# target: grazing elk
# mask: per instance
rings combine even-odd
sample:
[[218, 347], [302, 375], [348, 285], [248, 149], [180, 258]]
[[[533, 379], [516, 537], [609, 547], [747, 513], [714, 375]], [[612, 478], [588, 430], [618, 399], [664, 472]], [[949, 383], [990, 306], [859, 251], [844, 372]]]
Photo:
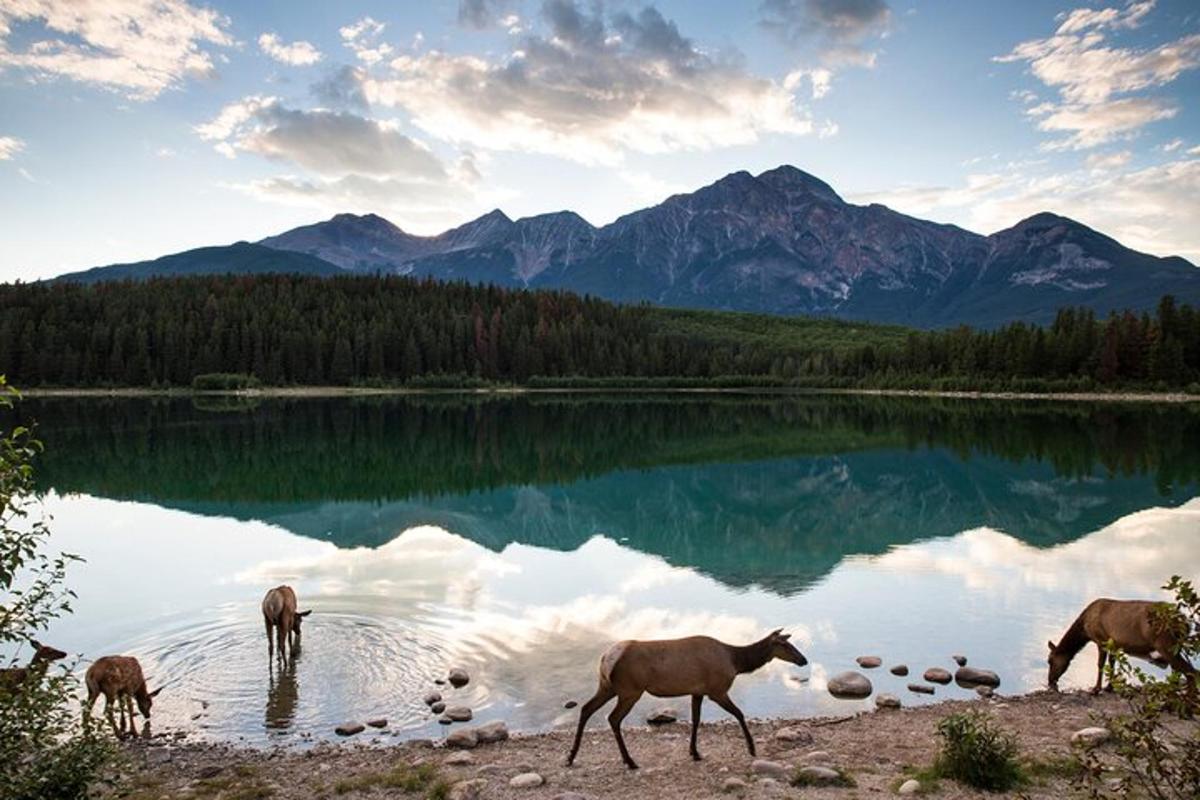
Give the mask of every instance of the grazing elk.
[[1130, 655], [1146, 658], [1185, 674], [1193, 692], [1195, 687], [1195, 667], [1178, 653], [1178, 645], [1173, 634], [1156, 619], [1157, 610], [1165, 604], [1148, 601], [1125, 601], [1102, 598], [1091, 602], [1074, 621], [1057, 644], [1049, 641], [1049, 665], [1048, 684], [1052, 690], [1057, 691], [1059, 678], [1064, 674], [1075, 655], [1090, 642], [1094, 642], [1098, 650], [1098, 664], [1096, 682], [1090, 693], [1094, 695], [1100, 693], [1103, 677], [1103, 672], [1108, 653], [1105, 645], [1111, 640], [1117, 648]]
[[0, 670], [0, 692], [16, 692], [30, 679], [39, 680], [45, 673], [50, 663], [66, 657], [68, 653], [35, 641], [30, 641], [35, 651], [26, 667], [7, 668]]
[[619, 700], [608, 718], [624, 763], [632, 770], [638, 767], [629, 754], [620, 729], [620, 724], [644, 692], [660, 697], [691, 696], [692, 723], [689, 753], [693, 759], [700, 760], [697, 744], [701, 705], [706, 696], [736, 718], [744, 735], [750, 755], [756, 755], [754, 742], [742, 712], [729, 697], [728, 692], [737, 675], [755, 671], [775, 658], [803, 667], [808, 660], [788, 641], [789, 635], [777, 630], [760, 640], [745, 646], [729, 645], [709, 637], [699, 636], [673, 640], [641, 641], [622, 641], [612, 646], [602, 655], [599, 665], [599, 685], [595, 695], [582, 706], [576, 734], [567, 762], [570, 767], [578, 753], [584, 728], [591, 715], [615, 696]]
[[302, 619], [312, 613], [311, 609], [298, 613], [296, 594], [290, 586], [282, 585], [269, 590], [266, 594], [261, 605], [268, 643], [268, 651], [270, 656], [273, 647], [272, 632], [273, 627], [280, 658], [286, 657], [286, 647], [294, 651], [299, 643]]
[[[127, 710], [131, 732], [134, 726], [133, 700], [137, 700], [138, 710], [149, 721], [153, 698], [161, 692], [162, 687], [150, 693], [140, 665], [136, 658], [128, 656], [105, 656], [96, 660], [86, 672], [85, 683], [88, 693], [84, 708], [85, 721], [90, 719], [93, 706], [100, 693], [105, 696], [105, 715], [117, 735], [124, 730]], [[119, 731], [113, 717], [112, 704], [116, 699], [121, 715], [121, 727]]]

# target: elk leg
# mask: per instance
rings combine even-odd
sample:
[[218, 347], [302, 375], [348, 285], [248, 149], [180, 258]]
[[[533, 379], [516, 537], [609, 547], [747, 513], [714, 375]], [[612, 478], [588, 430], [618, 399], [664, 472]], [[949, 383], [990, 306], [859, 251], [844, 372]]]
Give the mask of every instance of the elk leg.
[[616, 740], [622, 758], [627, 767], [631, 769], [638, 769], [638, 765], [633, 760], [629, 754], [620, 728], [621, 723], [643, 693], [639, 691], [635, 694], [624, 695], [618, 697], [617, 705], [609, 715], [608, 719]]
[[579, 720], [574, 741], [566, 762], [567, 766], [571, 766], [579, 750], [582, 736], [586, 723], [595, 712], [616, 695], [610, 686], [603, 686], [581, 707]]
[[115, 735], [120, 736], [120, 733], [117, 728], [112, 709], [113, 701], [113, 696], [106, 693], [105, 700], [105, 715]]
[[270, 620], [264, 617], [264, 621], [267, 641], [268, 643], [268, 652], [269, 660], [273, 655], [274, 646], [273, 643], [273, 637], [272, 624]]
[[747, 744], [749, 753], [752, 757], [756, 756], [756, 751], [753, 739], [748, 727], [743, 713], [732, 701], [726, 693], [718, 695], [708, 695], [712, 700], [729, 713], [739, 722]]
[[703, 700], [703, 695], [693, 693], [691, 709], [692, 723], [690, 746], [690, 754], [694, 760], [698, 761], [702, 758], [697, 749], [697, 738], [701, 715], [701, 707]]
[[96, 692], [89, 688], [87, 698], [83, 706], [83, 722], [85, 726], [90, 726], [92, 719], [92, 712], [95, 704], [100, 692]]
[[1106, 648], [1097, 642], [1098, 656], [1098, 661], [1096, 682], [1090, 693], [1094, 696], [1100, 694], [1104, 670], [1104, 666], [1108, 655]]
[[1188, 700], [1191, 707], [1187, 712], [1187, 716], [1191, 716], [1194, 709], [1198, 708], [1197, 697], [1197, 669], [1185, 658], [1177, 653], [1168, 658], [1171, 668], [1177, 672], [1184, 674], [1187, 685]]
[[276, 623], [277, 645], [277, 650], [279, 658], [282, 660], [286, 658], [286, 651], [287, 635], [281, 623]]

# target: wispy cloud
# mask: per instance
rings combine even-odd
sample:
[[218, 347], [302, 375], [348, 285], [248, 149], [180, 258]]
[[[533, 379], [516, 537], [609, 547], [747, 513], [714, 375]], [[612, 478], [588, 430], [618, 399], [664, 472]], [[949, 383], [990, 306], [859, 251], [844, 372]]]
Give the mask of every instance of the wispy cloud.
[[1027, 110], [1040, 130], [1067, 135], [1046, 143], [1046, 149], [1084, 149], [1131, 136], [1147, 124], [1175, 116], [1179, 108], [1165, 99], [1134, 94], [1169, 84], [1182, 73], [1200, 66], [1200, 34], [1189, 35], [1151, 48], [1112, 47], [1105, 42], [1112, 31], [1136, 28], [1155, 5], [1154, 1], [1133, 3], [1122, 8], [1076, 9], [1063, 17], [1054, 35], [1017, 44], [1012, 51], [993, 60], [1003, 63], [1027, 62], [1034, 77], [1059, 92], [1059, 101], [1039, 104]]
[[18, 138], [10, 136], [0, 136], [0, 161], [10, 160], [16, 155], [25, 149], [25, 142]]
[[[213, 58], [203, 45], [227, 46], [234, 43], [227, 30], [230, 21], [211, 9], [194, 7], [185, 0], [109, 0], [105, 2], [58, 2], [54, 0], [0, 0], [0, 69], [20, 69], [42, 79], [63, 78], [123, 92], [133, 99], [148, 100], [181, 83], [186, 77], [211, 74], [214, 70]], [[11, 50], [7, 40], [14, 22], [40, 22], [43, 32], [21, 50]]]
[[876, 44], [888, 31], [892, 18], [888, 4], [882, 0], [763, 0], [760, 4], [760, 25], [789, 45], [800, 48], [814, 47], [822, 61], [831, 65], [874, 66], [877, 56]]
[[271, 32], [261, 34], [258, 40], [259, 48], [267, 55], [278, 62], [295, 66], [307, 66], [319, 62], [322, 58], [322, 54], [314, 45], [309, 42], [301, 40], [289, 44], [284, 42], [279, 36]]
[[368, 65], [377, 64], [393, 53], [392, 48], [389, 44], [378, 41], [386, 26], [370, 17], [364, 17], [354, 23], [340, 28], [339, 32], [345, 46], [353, 51], [357, 59]]
[[483, 149], [536, 151], [588, 163], [619, 161], [625, 152], [662, 153], [748, 143], [767, 132], [802, 134], [813, 132], [814, 124], [785, 85], [750, 73], [736, 53], [721, 57], [701, 49], [651, 6], [635, 14], [590, 12], [570, 0], [549, 0], [542, 9], [544, 33], [524, 35], [507, 57], [498, 60], [439, 52], [401, 56], [390, 61], [390, 74], [366, 79], [363, 86], [370, 103], [406, 109], [417, 125], [437, 137]]

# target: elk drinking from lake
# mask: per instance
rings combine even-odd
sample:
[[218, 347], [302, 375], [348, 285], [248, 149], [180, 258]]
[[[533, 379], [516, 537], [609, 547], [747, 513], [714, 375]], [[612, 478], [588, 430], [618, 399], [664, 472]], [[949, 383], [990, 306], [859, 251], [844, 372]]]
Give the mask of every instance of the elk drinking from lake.
[[[267, 635], [269, 656], [276, 642], [280, 659], [285, 658], [287, 649], [295, 651], [299, 644], [302, 619], [312, 613], [311, 609], [303, 612], [297, 612], [297, 599], [294, 591], [289, 585], [281, 585], [267, 591], [261, 606]], [[274, 630], [275, 642], [271, 639]]]
[[[125, 729], [127, 710], [131, 732], [134, 726], [133, 700], [137, 701], [139, 711], [149, 721], [153, 698], [161, 692], [162, 686], [150, 693], [138, 659], [130, 656], [105, 656], [96, 660], [86, 672], [85, 679], [88, 694], [84, 707], [85, 722], [90, 719], [93, 706], [100, 693], [105, 696], [105, 715], [117, 735]], [[112, 706], [114, 699], [119, 705], [121, 717], [120, 731], [114, 721]]]
[[1058, 691], [1058, 682], [1075, 656], [1089, 642], [1095, 643], [1098, 651], [1097, 678], [1091, 693], [1098, 694], [1101, 689], [1105, 663], [1108, 657], [1107, 642], [1112, 641], [1115, 647], [1128, 654], [1157, 661], [1156, 654], [1174, 670], [1186, 674], [1190, 685], [1195, 686], [1195, 668], [1179, 654], [1177, 638], [1158, 617], [1161, 608], [1169, 611], [1170, 606], [1158, 602], [1130, 600], [1126, 601], [1101, 598], [1091, 602], [1074, 621], [1057, 644], [1050, 640], [1048, 661], [1049, 665], [1048, 683], [1051, 689]]
[[742, 712], [729, 697], [728, 692], [737, 675], [755, 671], [775, 658], [804, 667], [808, 660], [788, 641], [790, 636], [779, 629], [758, 641], [744, 646], [730, 645], [704, 635], [672, 640], [622, 641], [614, 644], [602, 655], [599, 665], [599, 685], [595, 694], [581, 708], [577, 730], [567, 763], [572, 764], [578, 752], [584, 728], [590, 716], [615, 696], [619, 700], [608, 718], [623, 761], [631, 769], [637, 768], [626, 747], [619, 725], [645, 691], [657, 697], [691, 696], [691, 735], [689, 751], [693, 759], [700, 760], [697, 743], [701, 706], [705, 695], [738, 720], [751, 756], [756, 754], [754, 742]]

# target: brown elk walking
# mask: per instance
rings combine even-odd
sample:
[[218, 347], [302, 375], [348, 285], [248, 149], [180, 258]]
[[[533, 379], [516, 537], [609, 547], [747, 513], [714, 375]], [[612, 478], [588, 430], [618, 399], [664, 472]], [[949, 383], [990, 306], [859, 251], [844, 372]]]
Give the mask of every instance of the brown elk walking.
[[692, 722], [689, 752], [693, 759], [700, 760], [697, 744], [701, 705], [706, 696], [737, 719], [743, 732], [750, 755], [756, 755], [754, 742], [742, 712], [729, 697], [728, 692], [737, 675], [755, 671], [775, 658], [804, 667], [808, 660], [788, 640], [790, 635], [777, 630], [757, 642], [743, 646], [730, 645], [709, 637], [699, 636], [673, 640], [623, 641], [612, 646], [602, 655], [599, 665], [599, 685], [595, 695], [582, 706], [576, 734], [567, 762], [570, 767], [578, 753], [584, 728], [590, 716], [615, 696], [619, 699], [608, 719], [624, 763], [632, 770], [638, 767], [629, 754], [620, 729], [620, 724], [644, 692], [660, 697], [691, 696]]
[[116, 699], [121, 715], [121, 730], [125, 729], [126, 710], [131, 731], [134, 724], [133, 700], [137, 701], [139, 711], [148, 720], [150, 716], [153, 698], [161, 692], [162, 687], [149, 693], [140, 664], [136, 658], [129, 656], [105, 656], [96, 660], [86, 672], [85, 679], [88, 694], [84, 707], [85, 721], [90, 719], [93, 706], [100, 693], [105, 696], [105, 715], [116, 734], [120, 733], [113, 717], [112, 703]]
[[0, 692], [13, 692], [18, 690], [30, 679], [39, 680], [45, 673], [50, 663], [66, 657], [68, 653], [32, 640], [31, 644], [36, 649], [27, 666], [10, 668], [0, 669]]
[[1051, 689], [1058, 691], [1058, 682], [1077, 653], [1090, 642], [1095, 642], [1098, 652], [1097, 680], [1091, 691], [1092, 695], [1100, 693], [1105, 663], [1108, 656], [1106, 645], [1111, 640], [1117, 648], [1130, 655], [1146, 658], [1159, 663], [1165, 661], [1172, 669], [1185, 674], [1193, 691], [1195, 686], [1195, 667], [1178, 653], [1178, 643], [1173, 635], [1158, 622], [1156, 610], [1165, 604], [1149, 601], [1126, 601], [1101, 598], [1091, 602], [1074, 621], [1057, 644], [1049, 641], [1049, 666], [1048, 683]]
[[311, 609], [298, 613], [296, 594], [290, 586], [282, 585], [269, 590], [266, 594], [261, 606], [265, 624], [269, 655], [273, 646], [272, 636], [273, 628], [280, 658], [284, 658], [288, 647], [294, 651], [298, 645], [301, 632], [301, 619], [312, 613]]

